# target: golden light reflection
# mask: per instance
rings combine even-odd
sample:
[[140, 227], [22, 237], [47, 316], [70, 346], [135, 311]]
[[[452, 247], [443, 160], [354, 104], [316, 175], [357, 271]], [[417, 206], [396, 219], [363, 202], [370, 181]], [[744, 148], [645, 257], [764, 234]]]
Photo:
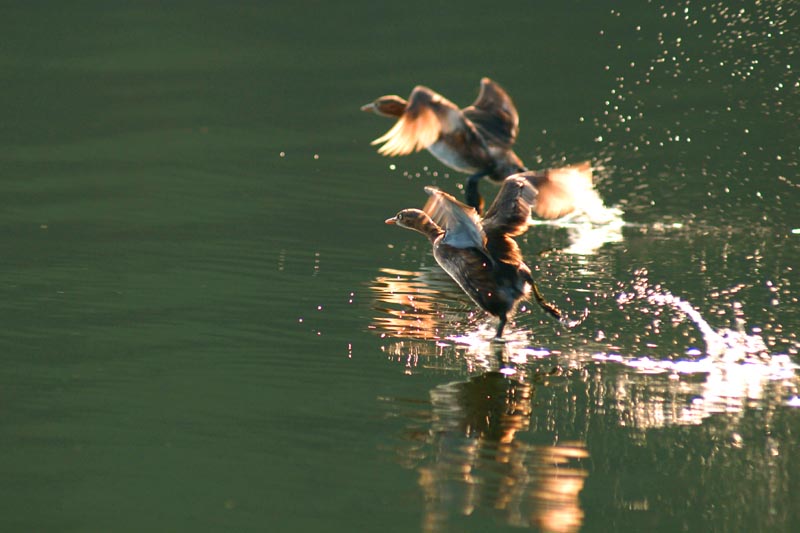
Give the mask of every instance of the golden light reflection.
[[[432, 388], [428, 403], [418, 400], [411, 414], [399, 413], [404, 425], [403, 444], [396, 449], [402, 465], [418, 472], [417, 483], [423, 498], [423, 531], [458, 530], [458, 520], [484, 519], [487, 514], [509, 525], [559, 533], [579, 532], [585, 519], [580, 497], [589, 474], [586, 442], [593, 442], [592, 455], [602, 454], [609, 444], [603, 437], [612, 433], [625, 456], [641, 459], [641, 450], [652, 450], [654, 463], [661, 449], [685, 449], [687, 460], [716, 458], [718, 467], [699, 477], [715, 484], [732, 473], [756, 471], [760, 477], [761, 501], [768, 501], [777, 486], [786, 483], [792, 439], [768, 437], [765, 449], [762, 429], [754, 428], [754, 419], [778, 429], [788, 409], [800, 406], [800, 368], [795, 361], [796, 350], [777, 354], [768, 335], [779, 331], [779, 324], [747, 328], [744, 304], [736, 300], [696, 306], [648, 280], [645, 272], [638, 272], [630, 288], [620, 284], [611, 294], [614, 309], [594, 316], [613, 323], [615, 312], [625, 315], [628, 343], [605, 327], [589, 336], [548, 335], [544, 328], [531, 335], [529, 315], [518, 321], [528, 327], [510, 328], [503, 344], [491, 342], [490, 318], [472, 314], [457, 288], [435, 268], [427, 271], [382, 270], [374, 284], [379, 314], [371, 326], [388, 339], [381, 348], [394, 360], [405, 364], [407, 373], [437, 369], [446, 374], [474, 375]], [[609, 502], [628, 509], [646, 510], [659, 504], [657, 488], [646, 495]], [[592, 465], [593, 487], [625, 481], [600, 460]], [[685, 444], [699, 435], [720, 444], [711, 452]], [[730, 329], [719, 317], [728, 315], [728, 306], [737, 320]], [[583, 268], [574, 255], [562, 264]], [[587, 266], [603, 273], [614, 269], [598, 269], [596, 260]]]
[[[424, 531], [454, 530], [456, 519], [487, 513], [514, 527], [531, 527], [555, 533], [580, 531], [584, 518], [579, 496], [588, 477], [586, 443], [612, 428], [622, 428], [620, 444], [637, 448], [665, 439], [679, 442], [699, 430], [723, 444], [723, 448], [757, 455], [763, 447], [751, 432], [753, 412], [767, 420], [779, 419], [786, 406], [800, 405], [800, 368], [788, 354], [771, 353], [757, 330], [750, 333], [712, 326], [697, 308], [641, 277], [631, 293], [620, 293], [615, 301], [624, 312], [651, 320], [671, 320], [697, 332], [700, 347], [670, 356], [652, 357], [609, 352], [615, 348], [599, 340], [562, 350], [532, 345], [536, 340], [525, 331], [510, 331], [505, 343], [490, 343], [491, 329], [479, 321], [451, 333], [439, 323], [435, 340], [394, 338], [383, 349], [411, 369], [436, 367], [449, 372], [477, 374], [469, 379], [442, 384], [429, 391], [429, 410], [417, 405], [413, 416], [406, 417], [405, 443], [399, 450], [402, 465], [416, 470], [424, 504]], [[777, 441], [769, 450], [765, 479], [782, 479], [787, 447]], [[654, 503], [646, 498], [621, 502], [630, 509], [646, 509]], [[422, 281], [423, 273], [402, 273], [412, 283]], [[440, 302], [432, 301], [430, 309], [441, 314]], [[678, 431], [658, 432], [664, 427], [683, 427]], [[402, 285], [394, 285], [394, 291], [409, 290]], [[661, 332], [645, 339], [657, 339]]]
[[[581, 442], [561, 443], [557, 445], [533, 445], [518, 438], [529, 431], [533, 401], [534, 385], [510, 378], [502, 372], [487, 372], [467, 380], [439, 385], [430, 392], [431, 410], [426, 432], [412, 425], [408, 428], [411, 445], [401, 451], [405, 465], [418, 469], [418, 482], [425, 501], [423, 531], [447, 530], [452, 510], [466, 516], [479, 512], [493, 513], [507, 524], [519, 527], [538, 526], [543, 532], [570, 533], [580, 530], [584, 515], [578, 499], [588, 473], [580, 464], [589, 455]], [[419, 446], [421, 437], [426, 446]]]
[[470, 308], [455, 284], [444, 272], [437, 268], [430, 268], [426, 270], [412, 271], [382, 268], [370, 287], [376, 295], [374, 308], [381, 313], [373, 319], [372, 329], [376, 329], [381, 335], [396, 338], [423, 340], [438, 340], [450, 334], [454, 325], [471, 316]]
[[[418, 367], [454, 370], [471, 374], [497, 368], [498, 363], [515, 364], [515, 378], [525, 380], [530, 373], [547, 372], [556, 366], [583, 377], [583, 381], [572, 383], [577, 388], [592, 385], [587, 392], [586, 418], [592, 418], [596, 410], [618, 415], [618, 425], [642, 431], [669, 426], [697, 425], [716, 414], [737, 417], [743, 416], [749, 406], [785, 404], [800, 394], [800, 367], [788, 353], [770, 353], [768, 345], [757, 329], [750, 332], [715, 327], [690, 303], [649, 282], [645, 272], [639, 272], [630, 292], [620, 293], [615, 300], [622, 312], [641, 320], [658, 322], [674, 324], [699, 337], [696, 343], [704, 349], [694, 348], [668, 356], [652, 356], [608, 352], [614, 348], [604, 342], [568, 345], [570, 338], [559, 336], [556, 350], [539, 344], [550, 328], [532, 336], [523, 319], [519, 329], [510, 328], [501, 346], [491, 342], [491, 329], [488, 321], [475, 321], [454, 332], [446, 323], [455, 324], [463, 311], [448, 307], [447, 303], [428, 302], [437, 315], [429, 315], [434, 342], [424, 339], [394, 339], [382, 348], [394, 360], [405, 363], [410, 371]], [[415, 283], [425, 283], [420, 289], [429, 288], [421, 273], [400, 272], [407, 276], [398, 281], [395, 273], [392, 297], [413, 287]], [[652, 333], [645, 340], [658, 341], [664, 333]], [[643, 350], [651, 350], [644, 340], [640, 343]], [[439, 293], [430, 290], [421, 294], [430, 295]]]
[[495, 368], [498, 360], [504, 359], [517, 363], [524, 363], [530, 357], [544, 357], [552, 352], [532, 347], [529, 315], [533, 313], [549, 332], [553, 331], [552, 321], [525, 302], [519, 305], [506, 330], [502, 345], [493, 341], [497, 319], [475, 307], [452, 280], [439, 267], [430, 267], [415, 271], [383, 268], [369, 286], [375, 295], [373, 308], [376, 312], [369, 327], [381, 338], [388, 340], [381, 348], [391, 360], [402, 363], [411, 371], [421, 362], [427, 367], [460, 368], [466, 365], [468, 373]]

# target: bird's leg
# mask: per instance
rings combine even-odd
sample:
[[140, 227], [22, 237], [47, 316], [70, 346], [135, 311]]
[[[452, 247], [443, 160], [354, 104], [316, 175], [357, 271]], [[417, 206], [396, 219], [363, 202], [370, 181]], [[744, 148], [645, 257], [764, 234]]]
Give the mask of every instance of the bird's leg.
[[501, 340], [502, 338], [503, 331], [507, 321], [507, 316], [504, 314], [499, 316], [500, 320], [494, 339], [495, 340]]
[[559, 321], [564, 327], [572, 328], [582, 323], [588, 315], [588, 309], [586, 309], [581, 313], [581, 317], [576, 320], [569, 320], [568, 318], [556, 305], [545, 300], [536, 283], [531, 280], [529, 282], [532, 287], [532, 291], [537, 302], [543, 309]]
[[483, 199], [480, 194], [478, 185], [481, 178], [485, 176], [487, 173], [482, 171], [469, 176], [467, 179], [465, 198], [467, 205], [475, 208], [480, 215], [483, 210]]
[[538, 304], [547, 312], [552, 316], [558, 320], [561, 321], [564, 315], [554, 304], [549, 302], [545, 300], [539, 289], [537, 284], [531, 280], [530, 281], [531, 285], [533, 294]]

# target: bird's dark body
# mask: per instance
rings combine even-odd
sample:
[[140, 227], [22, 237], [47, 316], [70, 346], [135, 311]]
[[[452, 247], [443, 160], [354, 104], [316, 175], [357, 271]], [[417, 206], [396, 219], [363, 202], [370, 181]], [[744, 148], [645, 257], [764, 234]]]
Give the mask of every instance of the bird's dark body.
[[515, 265], [494, 261], [481, 250], [474, 248], [456, 248], [440, 242], [434, 244], [434, 256], [438, 263], [476, 304], [489, 313], [498, 317], [505, 316], [513, 307], [515, 303], [526, 295], [526, 285], [530, 279], [530, 271], [525, 264]]

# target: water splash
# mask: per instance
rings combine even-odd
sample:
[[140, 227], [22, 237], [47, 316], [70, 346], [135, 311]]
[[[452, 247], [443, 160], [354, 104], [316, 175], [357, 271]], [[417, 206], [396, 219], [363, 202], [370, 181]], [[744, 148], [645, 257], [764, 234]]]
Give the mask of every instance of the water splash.
[[[615, 206], [610, 207], [605, 205], [597, 190], [593, 187], [588, 187], [575, 194], [575, 210], [567, 215], [555, 220], [548, 220], [532, 219], [528, 221], [532, 225], [543, 225], [567, 228], [570, 245], [561, 251], [568, 254], [589, 255], [596, 254], [605, 244], [623, 241], [622, 229], [625, 224], [622, 210]], [[571, 172], [570, 166], [563, 169], [555, 169], [563, 172]], [[569, 182], [580, 186], [581, 180], [573, 180]], [[591, 170], [602, 170], [604, 167], [596, 167]]]
[[[642, 411], [634, 426], [650, 427], [674, 424], [697, 424], [714, 413], [742, 413], [749, 402], [762, 401], [771, 396], [790, 397], [797, 394], [799, 366], [786, 354], [771, 354], [763, 338], [756, 333], [747, 334], [741, 323], [737, 329], [713, 327], [691, 303], [672, 294], [663, 288], [650, 286], [645, 271], [639, 271], [633, 292], [620, 294], [617, 301], [623, 306], [633, 305], [637, 301], [643, 301], [675, 312], [691, 321], [700, 333], [705, 345], [705, 351], [695, 348], [687, 349], [685, 358], [667, 359], [644, 357], [627, 357], [617, 354], [593, 354], [596, 361], [616, 362], [633, 369], [637, 374], [668, 374], [670, 381], [667, 388], [682, 396], [691, 400], [680, 408], [676, 406], [665, 409], [656, 402], [640, 405]], [[623, 394], [628, 387], [621, 387], [616, 399], [621, 403], [634, 402]], [[704, 375], [706, 380], [698, 384], [691, 378], [685, 381], [683, 376]]]
[[[727, 328], [715, 330], [690, 303], [664, 290], [659, 290], [637, 284], [636, 289], [639, 296], [656, 305], [663, 307], [669, 307], [683, 314], [693, 322], [700, 332], [706, 345], [705, 353], [712, 357], [721, 358], [726, 361], [741, 361], [751, 356], [769, 356], [768, 349], [762, 337], [756, 334], [749, 335], [742, 330], [734, 330]], [[622, 295], [620, 299], [621, 303], [627, 299], [629, 295]], [[690, 350], [689, 354], [697, 354]]]

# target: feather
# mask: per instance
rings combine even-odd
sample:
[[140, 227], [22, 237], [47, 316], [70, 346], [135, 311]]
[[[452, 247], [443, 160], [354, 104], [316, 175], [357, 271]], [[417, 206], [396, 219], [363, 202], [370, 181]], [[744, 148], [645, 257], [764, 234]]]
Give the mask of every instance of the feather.
[[472, 247], [481, 249], [485, 247], [486, 237], [482, 229], [480, 218], [475, 209], [461, 203], [449, 194], [429, 186], [424, 189], [430, 196], [423, 209], [431, 218], [434, 222], [445, 230], [446, 234], [444, 240], [446, 244], [456, 248], [468, 248]]
[[482, 78], [479, 95], [473, 104], [463, 110], [464, 115], [473, 122], [481, 135], [491, 147], [503, 149], [510, 149], [515, 142], [519, 129], [519, 119], [517, 110], [512, 100], [502, 87], [488, 78]]
[[566, 167], [548, 170], [543, 173], [529, 172], [524, 174], [530, 183], [536, 188], [538, 195], [533, 211], [541, 219], [554, 219], [559, 218], [575, 210], [581, 198], [587, 194], [592, 194], [592, 168], [588, 161], [583, 163]]

